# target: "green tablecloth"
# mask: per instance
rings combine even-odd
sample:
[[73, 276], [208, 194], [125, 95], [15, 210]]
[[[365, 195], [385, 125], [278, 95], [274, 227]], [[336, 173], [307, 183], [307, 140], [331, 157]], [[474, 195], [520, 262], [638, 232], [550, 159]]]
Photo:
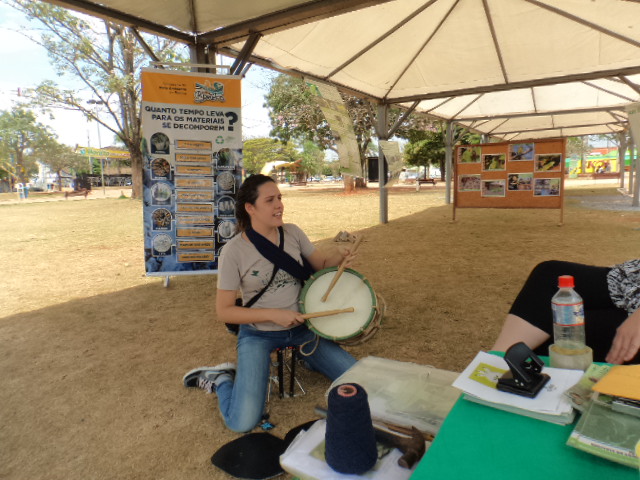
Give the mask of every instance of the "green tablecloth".
[[511, 478], [521, 480], [586, 480], [593, 479], [638, 480], [639, 474], [637, 470], [588, 454], [565, 444], [575, 425], [558, 425], [499, 410], [460, 398], [451, 411], [442, 426], [434, 442], [419, 464], [410, 480], [455, 480], [459, 479], [490, 480]]

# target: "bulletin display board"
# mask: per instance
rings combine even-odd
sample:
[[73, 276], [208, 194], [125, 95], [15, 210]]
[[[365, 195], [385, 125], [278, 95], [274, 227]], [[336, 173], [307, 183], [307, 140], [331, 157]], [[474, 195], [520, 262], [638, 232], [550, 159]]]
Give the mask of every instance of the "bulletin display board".
[[565, 139], [554, 139], [534, 142], [496, 143], [458, 146], [455, 153], [454, 184], [454, 202], [453, 217], [455, 221], [457, 208], [537, 208], [560, 209], [560, 224], [563, 214]]

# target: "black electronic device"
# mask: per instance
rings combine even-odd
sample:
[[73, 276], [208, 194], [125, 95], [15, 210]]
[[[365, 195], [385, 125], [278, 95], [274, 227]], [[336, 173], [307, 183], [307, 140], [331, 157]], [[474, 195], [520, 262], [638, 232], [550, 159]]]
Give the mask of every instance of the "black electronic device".
[[498, 380], [497, 389], [503, 391], [531, 398], [536, 397], [539, 392], [550, 379], [549, 375], [541, 373], [542, 368], [544, 364], [536, 354], [522, 341], [511, 346], [505, 353], [504, 358], [510, 369]]

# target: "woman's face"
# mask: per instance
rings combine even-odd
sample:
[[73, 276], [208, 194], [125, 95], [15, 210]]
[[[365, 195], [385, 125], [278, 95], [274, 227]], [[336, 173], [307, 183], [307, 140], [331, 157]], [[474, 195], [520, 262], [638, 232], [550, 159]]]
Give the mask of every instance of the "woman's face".
[[284, 206], [282, 202], [282, 196], [277, 185], [273, 182], [269, 181], [258, 187], [258, 196], [254, 204], [245, 203], [245, 207], [251, 219], [252, 226], [254, 229], [262, 227], [269, 228], [274, 228], [283, 225], [283, 216]]

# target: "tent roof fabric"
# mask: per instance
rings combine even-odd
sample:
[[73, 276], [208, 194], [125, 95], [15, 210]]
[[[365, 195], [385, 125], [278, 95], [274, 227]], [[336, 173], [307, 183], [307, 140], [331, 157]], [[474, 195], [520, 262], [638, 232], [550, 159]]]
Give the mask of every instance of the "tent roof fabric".
[[383, 102], [409, 106], [418, 101], [416, 110], [506, 139], [539, 138], [616, 132], [622, 130], [627, 119], [624, 106], [640, 100], [640, 1], [634, 0], [341, 0], [306, 1], [280, 0], [229, 3], [218, 0], [145, 0], [59, 1], [50, 2], [78, 9], [107, 8], [127, 18], [140, 18], [154, 25], [170, 27], [160, 33], [207, 44], [224, 53], [238, 57], [250, 32], [262, 34], [249, 61], [283, 71], [333, 83], [344, 90]]

